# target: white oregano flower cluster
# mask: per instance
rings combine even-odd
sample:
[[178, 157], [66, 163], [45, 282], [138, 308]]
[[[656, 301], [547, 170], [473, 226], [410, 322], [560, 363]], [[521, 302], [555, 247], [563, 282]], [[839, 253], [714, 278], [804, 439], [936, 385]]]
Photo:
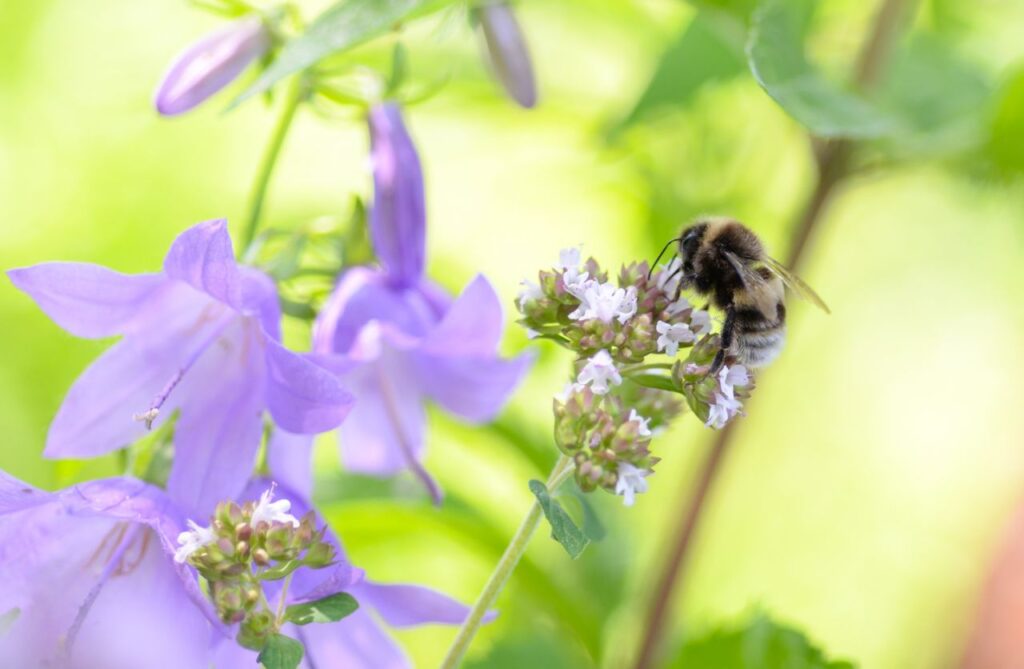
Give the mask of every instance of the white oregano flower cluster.
[[747, 386], [750, 382], [750, 377], [744, 365], [737, 365], [730, 367], [726, 365], [719, 372], [717, 377], [718, 387], [714, 394], [714, 403], [710, 405], [709, 417], [704, 425], [716, 429], [720, 429], [742, 411], [742, 404], [735, 396], [735, 388]]
[[[273, 501], [274, 485], [271, 488], [262, 493], [258, 501], [253, 508], [251, 518], [249, 522], [250, 526], [255, 527], [262, 523], [269, 525], [277, 523], [298, 527], [301, 522], [290, 513], [291, 503], [288, 499]], [[177, 538], [179, 546], [174, 555], [175, 562], [184, 563], [198, 550], [213, 543], [217, 540], [217, 535], [212, 526], [202, 527], [190, 519], [186, 522], [190, 529], [179, 534]]]

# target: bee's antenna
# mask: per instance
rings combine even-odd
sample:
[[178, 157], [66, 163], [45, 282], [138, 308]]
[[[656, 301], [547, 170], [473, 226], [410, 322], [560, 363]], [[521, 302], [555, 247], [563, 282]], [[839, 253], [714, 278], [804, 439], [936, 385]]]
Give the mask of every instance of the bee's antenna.
[[650, 280], [654, 270], [661, 258], [667, 250], [672, 244], [680, 242], [682, 239], [682, 237], [678, 237], [680, 238], [673, 239], [666, 243], [666, 244], [650, 267], [647, 279]]

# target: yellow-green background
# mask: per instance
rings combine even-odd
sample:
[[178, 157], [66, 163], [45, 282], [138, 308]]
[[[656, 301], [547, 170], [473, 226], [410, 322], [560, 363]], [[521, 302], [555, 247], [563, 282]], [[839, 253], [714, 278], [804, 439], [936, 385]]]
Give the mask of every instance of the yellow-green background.
[[[675, 635], [735, 619], [759, 606], [802, 627], [832, 653], [872, 669], [932, 669], [954, 664], [972, 615], [973, 600], [1002, 525], [1024, 493], [1024, 298], [1024, 191], [1012, 180], [994, 180], [957, 164], [918, 161], [861, 175], [836, 194], [802, 272], [834, 308], [830, 318], [801, 305], [791, 308], [791, 336], [784, 356], [762, 379], [708, 510], [672, 628]], [[477, 271], [485, 271], [511, 309], [519, 279], [553, 263], [559, 248], [578, 243], [608, 266], [652, 255], [676, 224], [701, 211], [739, 216], [781, 253], [789, 226], [811, 187], [812, 163], [804, 133], [747, 77], [703, 91], [692, 106], [608, 146], [602, 132], [641, 92], [664, 45], [692, 16], [692, 8], [674, 0], [524, 0], [519, 7], [539, 72], [541, 105], [529, 113], [512, 106], [487, 79], [473, 35], [459, 19], [429, 23], [409, 46], [414, 70], [424, 81], [449, 72], [452, 84], [407, 114], [427, 171], [430, 275], [455, 292]], [[196, 221], [225, 216], [238, 223], [272, 114], [258, 102], [223, 115], [224, 96], [179, 119], [161, 119], [151, 109], [150, 96], [169, 60], [184, 45], [218, 25], [216, 19], [171, 0], [5, 0], [0, 6], [0, 266], [5, 268], [49, 260], [88, 260], [129, 272], [156, 270], [173, 236]], [[427, 463], [449, 494], [444, 509], [433, 509], [410, 480], [383, 487], [339, 475], [330, 442], [318, 453], [319, 496], [356, 562], [377, 579], [421, 582], [471, 600], [531, 500], [525, 483], [555, 457], [549, 442], [550, 396], [563, 385], [567, 356], [542, 348], [541, 361], [502, 418], [503, 431], [461, 426], [436, 412], [431, 417]], [[622, 666], [634, 647], [644, 600], [710, 434], [689, 417], [653, 444], [662, 461], [646, 495], [630, 510], [602, 492], [593, 496], [610, 534], [575, 564], [541, 532], [500, 602], [501, 618], [482, 632], [472, 653], [482, 666]], [[0, 282], [0, 468], [48, 488], [115, 471], [114, 462], [56, 463], [40, 459], [48, 423], [72, 379], [109, 343], [78, 340], [61, 331], [7, 282]], [[368, 190], [365, 130], [358, 120], [328, 121], [303, 112], [283, 153], [267, 212], [274, 225], [296, 225], [320, 214], [343, 214], [351, 194]], [[956, 43], [998, 83], [1024, 62], [1024, 5], [1010, 0], [960, 4]], [[855, 49], [875, 3], [826, 2], [814, 55], [837, 73]], [[400, 634], [419, 666], [435, 666], [454, 630], [435, 626]], [[510, 325], [506, 351], [530, 346]], [[925, 2], [919, 22], [942, 4]]]

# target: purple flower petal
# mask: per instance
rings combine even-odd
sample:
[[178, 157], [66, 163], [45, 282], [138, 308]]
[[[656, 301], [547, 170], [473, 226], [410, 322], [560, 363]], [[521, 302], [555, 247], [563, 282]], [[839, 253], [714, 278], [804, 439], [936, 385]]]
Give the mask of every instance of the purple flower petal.
[[512, 9], [504, 2], [483, 3], [478, 10], [480, 23], [485, 39], [490, 62], [495, 74], [511, 97], [524, 108], [533, 108], [537, 101], [537, 90], [531, 60], [524, 36]]
[[420, 385], [428, 395], [446, 409], [470, 421], [485, 422], [494, 418], [514, 391], [532, 363], [532, 355], [523, 355], [511, 360], [495, 358], [471, 358], [419, 355], [414, 358]]
[[502, 334], [504, 318], [499, 298], [485, 277], [478, 274], [454, 302], [442, 320], [423, 341], [422, 350], [427, 353], [442, 355], [473, 356], [493, 356]]
[[313, 490], [312, 453], [315, 437], [311, 435], [291, 433], [277, 426], [270, 436], [267, 447], [267, 461], [271, 479], [306, 499], [311, 499]]
[[144, 313], [147, 302], [165, 283], [165, 279], [157, 274], [126, 275], [92, 264], [55, 262], [7, 271], [7, 274], [16, 287], [31, 296], [45, 313], [61, 327], [78, 337], [89, 338], [107, 337], [130, 331], [140, 315]]
[[374, 184], [374, 200], [369, 219], [371, 235], [376, 253], [393, 284], [397, 286], [409, 286], [415, 284], [422, 275], [424, 267], [426, 222], [423, 175], [417, 151], [402, 119], [401, 109], [391, 102], [374, 106], [370, 111], [368, 119], [370, 129]]
[[225, 219], [217, 219], [198, 224], [181, 233], [173, 243], [164, 261], [164, 272], [168, 278], [182, 281], [201, 291], [238, 310], [242, 310], [242, 281], [235, 258]]
[[229, 84], [254, 60], [266, 52], [271, 46], [270, 34], [259, 17], [249, 17], [237, 21], [203, 38], [176, 57], [157, 90], [154, 103], [159, 113], [168, 116], [180, 114], [193, 108]]
[[275, 341], [266, 340], [266, 362], [268, 373], [266, 400], [267, 406], [276, 423], [289, 432], [311, 434], [325, 431], [338, 426], [347, 416], [354, 402], [352, 395], [345, 390], [336, 376], [302, 356], [287, 350]]
[[244, 489], [254, 465], [262, 434], [262, 371], [260, 344], [262, 333], [257, 324], [238, 319], [217, 342], [206, 350], [185, 377], [176, 392], [183, 398], [180, 416], [175, 426], [174, 440], [175, 448], [174, 464], [168, 482], [169, 495], [193, 518], [204, 518], [210, 515], [218, 502], [237, 497]]
[[305, 644], [308, 660], [305, 666], [309, 669], [339, 668], [350, 669], [411, 669], [412, 664], [399, 645], [387, 635], [365, 610], [361, 609], [335, 624], [306, 625], [297, 630], [298, 638]]
[[378, 615], [390, 626], [400, 628], [411, 627], [428, 623], [461, 624], [469, 612], [469, 607], [439, 592], [422, 586], [403, 584], [380, 584], [364, 581], [352, 587], [350, 591], [363, 606], [373, 607]]

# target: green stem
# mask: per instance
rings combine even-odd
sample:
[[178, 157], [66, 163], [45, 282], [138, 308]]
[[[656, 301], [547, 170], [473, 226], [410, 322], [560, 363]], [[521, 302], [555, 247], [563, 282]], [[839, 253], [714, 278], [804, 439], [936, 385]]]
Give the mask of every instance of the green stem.
[[[483, 617], [492, 606], [520, 560], [540, 522], [542, 511], [539, 502], [535, 500], [526, 515], [489, 578], [449, 649], [440, 669], [456, 669], [459, 665], [483, 622]], [[550, 491], [556, 490], [573, 472], [572, 460], [563, 454], [556, 463], [546, 485]]]
[[244, 250], [243, 258], [247, 256], [254, 240], [258, 229], [270, 181], [285, 139], [293, 122], [297, 109], [305, 94], [305, 82], [302, 75], [296, 75], [287, 90], [285, 101], [272, 132], [270, 140], [261, 159], [248, 206], [247, 222], [241, 239], [242, 243], [239, 248]]
[[287, 575], [283, 583], [275, 619], [277, 628], [280, 629], [284, 622], [284, 617], [286, 606], [287, 595], [292, 577], [294, 572]]

